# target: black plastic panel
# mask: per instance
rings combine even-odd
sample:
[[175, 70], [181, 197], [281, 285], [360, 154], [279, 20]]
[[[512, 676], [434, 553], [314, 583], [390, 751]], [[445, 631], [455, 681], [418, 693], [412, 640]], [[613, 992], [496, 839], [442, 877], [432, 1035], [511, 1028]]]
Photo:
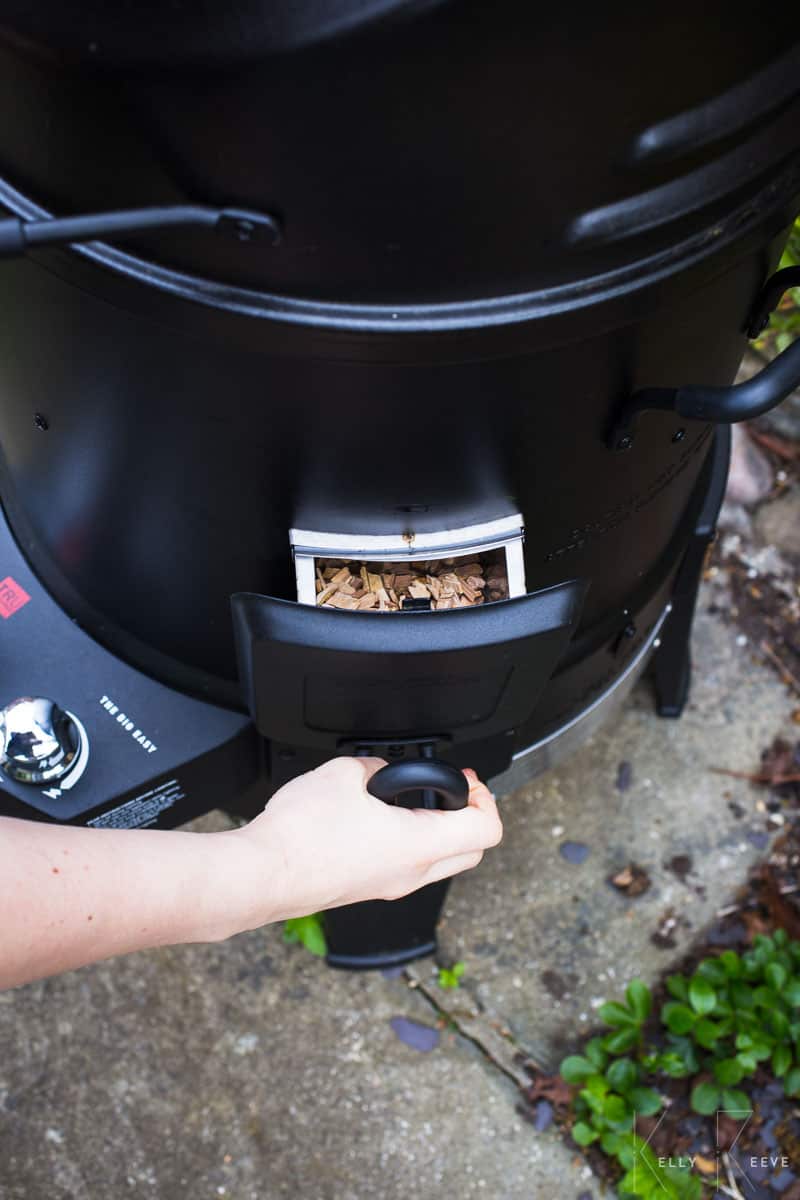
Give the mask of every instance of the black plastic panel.
[[486, 738], [513, 728], [529, 715], [562, 654], [579, 619], [586, 585], [576, 580], [520, 598], [467, 610], [389, 614], [336, 612], [243, 592], [232, 597], [240, 677], [253, 720], [263, 736], [296, 745], [335, 748], [343, 738], [441, 735], [455, 742]]

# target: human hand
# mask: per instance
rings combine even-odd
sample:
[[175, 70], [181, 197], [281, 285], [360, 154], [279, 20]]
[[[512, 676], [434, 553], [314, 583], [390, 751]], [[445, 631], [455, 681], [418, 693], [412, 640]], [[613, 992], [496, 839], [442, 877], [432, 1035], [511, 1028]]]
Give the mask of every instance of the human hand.
[[380, 758], [335, 758], [317, 769], [294, 779], [274, 794], [262, 815], [231, 835], [244, 852], [238, 870], [243, 872], [236, 890], [240, 897], [250, 891], [249, 909], [240, 928], [253, 928], [268, 922], [369, 899], [397, 899], [425, 885], [477, 866], [485, 849], [501, 841], [502, 825], [493, 796], [472, 770], [463, 771], [470, 785], [467, 807], [457, 811], [410, 809], [385, 804], [368, 793], [366, 786], [370, 776], [386, 764]]

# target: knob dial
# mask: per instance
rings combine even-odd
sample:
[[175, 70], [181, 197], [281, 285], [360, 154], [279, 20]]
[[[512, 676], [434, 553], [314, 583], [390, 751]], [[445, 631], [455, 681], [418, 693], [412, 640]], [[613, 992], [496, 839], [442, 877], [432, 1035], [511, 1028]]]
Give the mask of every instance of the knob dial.
[[51, 700], [41, 697], [23, 697], [15, 700], [0, 712], [0, 770], [17, 782], [37, 785], [60, 780], [70, 772], [81, 755], [85, 735], [77, 720]]

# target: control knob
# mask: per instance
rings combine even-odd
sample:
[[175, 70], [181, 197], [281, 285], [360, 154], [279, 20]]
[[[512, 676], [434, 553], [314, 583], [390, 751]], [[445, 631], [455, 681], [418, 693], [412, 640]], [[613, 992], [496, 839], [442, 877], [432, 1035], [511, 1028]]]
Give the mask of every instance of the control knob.
[[76, 718], [49, 699], [41, 697], [23, 697], [17, 699], [0, 711], [0, 769], [15, 782], [38, 785], [62, 780], [83, 757], [85, 731]]

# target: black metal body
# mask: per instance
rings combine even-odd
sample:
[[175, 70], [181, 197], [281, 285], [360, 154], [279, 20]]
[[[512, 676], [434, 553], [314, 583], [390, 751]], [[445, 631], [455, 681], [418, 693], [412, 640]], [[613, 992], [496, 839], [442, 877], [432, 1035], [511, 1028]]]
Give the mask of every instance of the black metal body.
[[[634, 3], [545, 15], [522, 0], [305, 4], [209, 4], [189, 34], [162, 5], [132, 27], [99, 4], [26, 6], [3, 1], [0, 10], [0, 199], [10, 219], [0, 229], [6, 253], [30, 252], [0, 263], [0, 498], [17, 546], [4, 549], [27, 578], [91, 639], [84, 705], [111, 694], [89, 663], [118, 662], [128, 682], [207, 714], [209, 736], [188, 754], [217, 753], [226, 713], [248, 747], [228, 805], [253, 806], [251, 747], [260, 746], [262, 794], [332, 754], [371, 748], [403, 758], [428, 745], [445, 764], [499, 775], [514, 755], [570, 723], [623, 676], [673, 600], [656, 675], [661, 711], [680, 712], [688, 680], [686, 646], [702, 545], [720, 489], [720, 451], [713, 469], [714, 426], [775, 402], [800, 371], [794, 350], [742, 391], [730, 388], [746, 339], [776, 287], [767, 283], [800, 200], [800, 45], [726, 4], [674, 4], [658, 19]], [[333, 614], [298, 605], [288, 534], [290, 527], [348, 535], [421, 535], [495, 520], [522, 513], [527, 596], [461, 613]], [[397, 960], [430, 945], [440, 886], [389, 917], [333, 916], [339, 960]], [[83, 821], [152, 781], [109, 773], [82, 778], [67, 810], [27, 797], [32, 815]], [[3, 649], [15, 662], [3, 685], [26, 675], [32, 643], [15, 635], [34, 619], [30, 604], [0, 624]], [[126, 231], [125, 245], [58, 246], [52, 214], [77, 238], [105, 229]], [[55, 694], [63, 667], [52, 654], [44, 694]], [[18, 811], [27, 798], [2, 784], [0, 805]], [[236, 241], [251, 216], [267, 236]], [[190, 810], [174, 805], [157, 820], [185, 819]], [[172, 212], [166, 228], [138, 210]], [[552, 621], [551, 597], [568, 598]]]

